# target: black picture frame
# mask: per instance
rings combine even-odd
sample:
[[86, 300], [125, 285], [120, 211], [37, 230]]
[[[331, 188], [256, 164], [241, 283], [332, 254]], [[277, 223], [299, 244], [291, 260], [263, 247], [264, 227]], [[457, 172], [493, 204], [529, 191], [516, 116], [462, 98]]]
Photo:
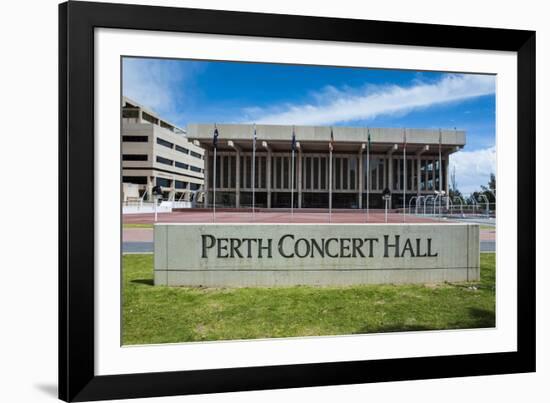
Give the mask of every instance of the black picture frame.
[[[535, 370], [535, 31], [330, 18], [100, 3], [69, 2], [59, 5], [59, 398], [66, 401], [83, 401], [299, 387], [527, 372]], [[402, 45], [508, 51], [517, 52], [518, 173], [517, 296], [517, 352], [496, 353], [324, 363], [96, 376], [94, 370], [94, 29], [99, 27], [125, 29], [215, 34]]]

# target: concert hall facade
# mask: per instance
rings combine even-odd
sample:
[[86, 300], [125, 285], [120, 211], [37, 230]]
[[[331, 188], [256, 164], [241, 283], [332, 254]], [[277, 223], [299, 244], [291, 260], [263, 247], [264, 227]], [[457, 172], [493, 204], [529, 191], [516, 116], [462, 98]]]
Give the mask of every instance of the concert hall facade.
[[[187, 128], [187, 138], [205, 150], [204, 193], [205, 206], [213, 206], [214, 175], [216, 178], [216, 207], [252, 207], [254, 189], [255, 206], [261, 208], [289, 208], [293, 193], [295, 208], [328, 208], [331, 202], [333, 208], [384, 208], [382, 194], [386, 188], [391, 192], [391, 207], [396, 208], [403, 206], [403, 193], [407, 204], [412, 196], [443, 194], [448, 194], [449, 180], [449, 156], [464, 147], [466, 138], [465, 131], [386, 128], [371, 128], [234, 124], [190, 124]], [[216, 176], [213, 171], [214, 146], [213, 137], [216, 126], [218, 131], [216, 150]], [[295, 135], [294, 180], [292, 180], [292, 157], [293, 131]], [[254, 132], [256, 131], [255, 162], [253, 165]], [[332, 182], [332, 197], [329, 197], [329, 182]], [[328, 167], [332, 164], [333, 174], [330, 178]], [[332, 144], [332, 163], [329, 158]], [[255, 174], [251, 175], [254, 164]]]

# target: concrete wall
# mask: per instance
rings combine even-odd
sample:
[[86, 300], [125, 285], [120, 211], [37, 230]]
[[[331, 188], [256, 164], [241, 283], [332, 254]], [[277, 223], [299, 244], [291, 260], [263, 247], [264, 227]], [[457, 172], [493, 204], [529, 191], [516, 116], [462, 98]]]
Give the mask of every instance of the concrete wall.
[[[448, 281], [453, 282], [479, 280], [479, 226], [474, 224], [295, 224], [156, 224], [154, 230], [155, 244], [155, 285], [228, 287], [241, 286], [339, 285], [394, 283], [430, 283]], [[314, 247], [313, 239], [319, 248]]]
[[[275, 125], [257, 125], [257, 140], [262, 141], [290, 141], [293, 126]], [[251, 140], [253, 136], [253, 125], [235, 124], [218, 124], [219, 140]], [[314, 141], [321, 141], [328, 142], [330, 138], [331, 126], [295, 126], [296, 140], [305, 142]], [[366, 128], [343, 127], [332, 127], [335, 141], [340, 142], [368, 142], [368, 132]], [[371, 138], [372, 143], [394, 143], [399, 144], [403, 142], [404, 128], [370, 128]], [[439, 144], [439, 130], [415, 129], [406, 129], [408, 144]], [[188, 124], [187, 138], [207, 141], [211, 141], [214, 129], [214, 124]], [[466, 140], [465, 131], [441, 130], [442, 143], [446, 145], [463, 146]]]

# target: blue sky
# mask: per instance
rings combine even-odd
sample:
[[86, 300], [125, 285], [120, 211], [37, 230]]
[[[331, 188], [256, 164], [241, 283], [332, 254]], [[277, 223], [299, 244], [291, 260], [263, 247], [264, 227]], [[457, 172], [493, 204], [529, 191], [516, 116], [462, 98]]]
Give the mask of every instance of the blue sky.
[[486, 184], [491, 172], [496, 173], [495, 124], [495, 76], [480, 75], [338, 67], [285, 65], [252, 63], [195, 61], [160, 59], [125, 58], [123, 62], [123, 94], [152, 109], [168, 120], [184, 128], [188, 123], [237, 123], [248, 122], [299, 125], [316, 125], [460, 129], [467, 131], [467, 146], [452, 156], [451, 165], [455, 167], [458, 186], [463, 193], [469, 193]]

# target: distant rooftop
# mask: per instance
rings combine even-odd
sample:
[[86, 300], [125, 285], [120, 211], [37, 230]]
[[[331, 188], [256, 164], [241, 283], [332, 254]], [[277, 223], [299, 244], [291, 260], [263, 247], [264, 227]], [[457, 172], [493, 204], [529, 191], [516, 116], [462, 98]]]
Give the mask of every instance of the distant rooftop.
[[160, 117], [157, 113], [133, 100], [123, 96], [122, 103], [122, 118], [127, 119], [135, 119], [137, 123], [149, 123], [171, 131], [175, 133], [185, 135], [187, 131]]

